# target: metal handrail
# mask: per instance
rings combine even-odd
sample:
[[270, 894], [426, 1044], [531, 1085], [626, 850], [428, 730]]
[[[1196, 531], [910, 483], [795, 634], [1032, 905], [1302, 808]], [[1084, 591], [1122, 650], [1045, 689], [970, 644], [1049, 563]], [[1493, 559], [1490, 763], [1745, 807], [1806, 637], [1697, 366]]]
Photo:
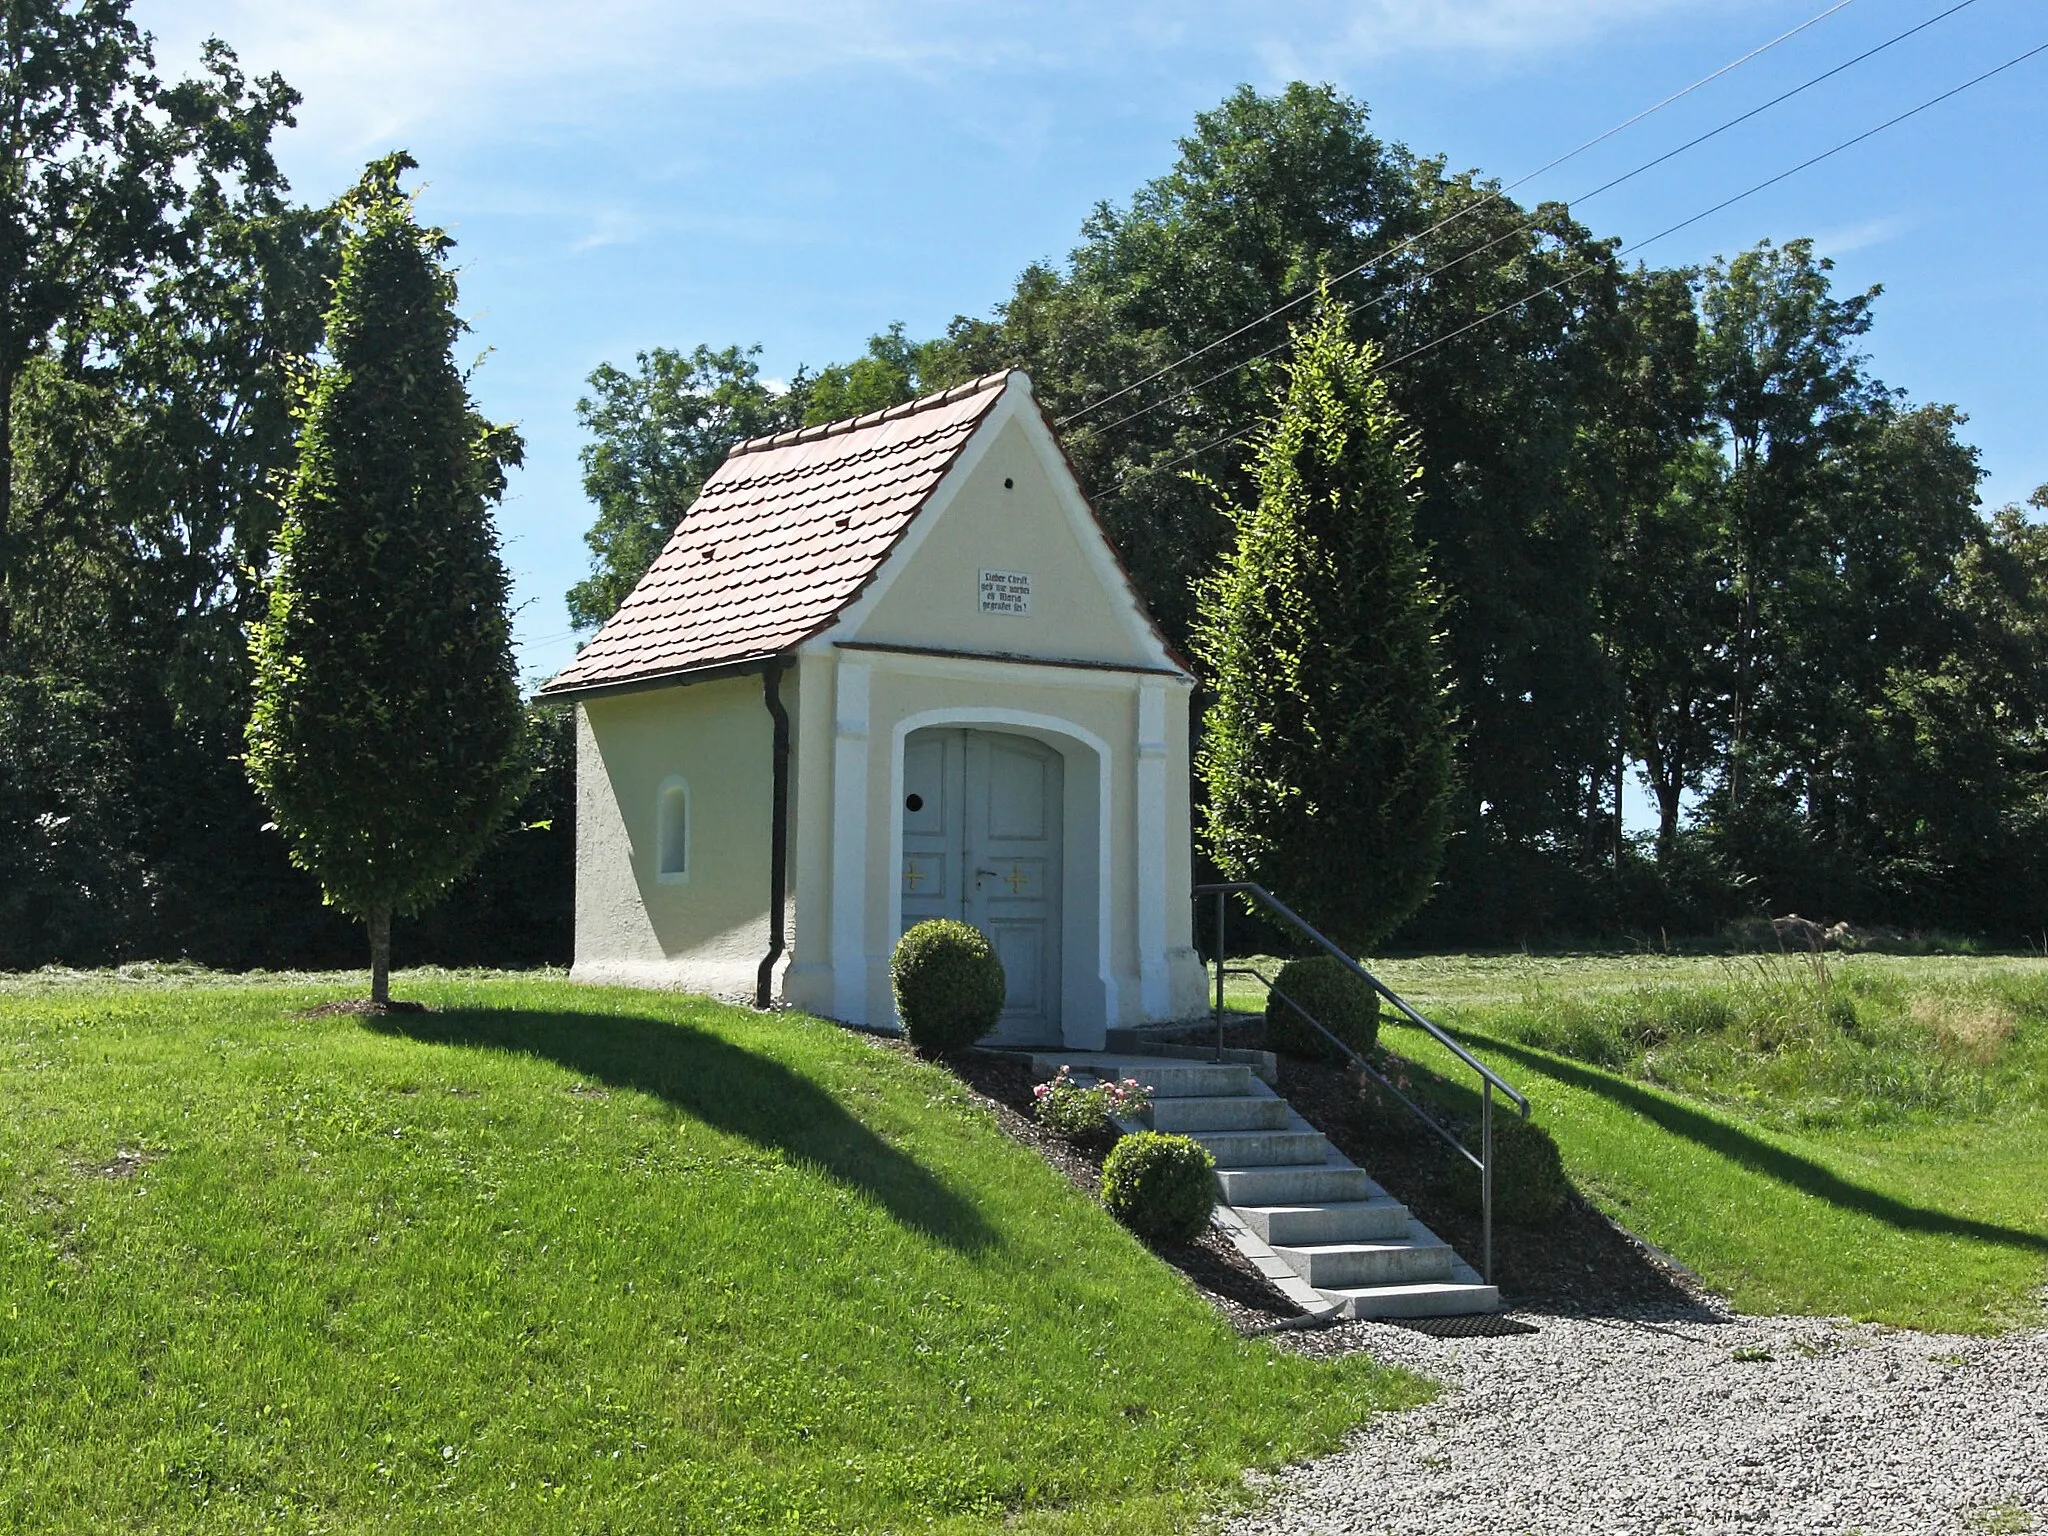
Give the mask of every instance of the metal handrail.
[[1252, 966], [1230, 966], [1227, 975], [1252, 977], [1265, 985], [1271, 996], [1277, 997], [1314, 1030], [1350, 1057], [1354, 1065], [1370, 1076], [1404, 1105], [1441, 1139], [1476, 1168], [1481, 1167], [1481, 1159], [1464, 1146], [1448, 1129], [1375, 1067], [1371, 1061], [1321, 1023], [1298, 1002], [1282, 991], [1275, 982]]
[[[1224, 982], [1227, 974], [1246, 975], [1262, 982], [1292, 1010], [1351, 1059], [1352, 1063], [1388, 1091], [1480, 1172], [1482, 1200], [1482, 1278], [1492, 1284], [1493, 1096], [1496, 1089], [1508, 1097], [1526, 1121], [1532, 1110], [1527, 1098], [1270, 892], [1256, 882], [1207, 883], [1194, 887], [1194, 897], [1214, 896], [1216, 904], [1216, 981], [1215, 986], [1216, 1060], [1224, 1060]], [[1235, 894], [1256, 898], [1274, 910], [1477, 1074], [1481, 1081], [1481, 1151], [1476, 1155], [1360, 1054], [1254, 968], [1229, 966], [1225, 941], [1228, 897]]]

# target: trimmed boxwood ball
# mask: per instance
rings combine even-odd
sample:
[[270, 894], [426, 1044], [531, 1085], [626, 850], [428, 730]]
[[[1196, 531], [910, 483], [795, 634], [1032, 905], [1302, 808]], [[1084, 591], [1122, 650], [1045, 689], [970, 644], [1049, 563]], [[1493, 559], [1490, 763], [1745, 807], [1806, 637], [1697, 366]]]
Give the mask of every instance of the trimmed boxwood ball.
[[[1276, 989], [1304, 1007], [1315, 1019], [1359, 1053], [1368, 1054], [1377, 1042], [1380, 1001], [1377, 994], [1334, 957], [1325, 954], [1287, 962], [1274, 979]], [[1269, 994], [1265, 1017], [1268, 1049], [1307, 1061], [1342, 1061], [1337, 1049], [1280, 998]]]
[[916, 923], [902, 936], [891, 959], [891, 981], [898, 1017], [912, 1046], [922, 1055], [933, 1056], [963, 1049], [994, 1028], [1006, 1000], [1006, 978], [1002, 965], [985, 935], [974, 926], [952, 919], [932, 919]]
[[1216, 1196], [1213, 1156], [1197, 1142], [1187, 1136], [1147, 1131], [1121, 1137], [1103, 1164], [1102, 1198], [1110, 1213], [1141, 1237], [1167, 1241], [1189, 1241], [1207, 1225]]
[[[1494, 1149], [1493, 1193], [1495, 1218], [1518, 1225], [1540, 1225], [1554, 1218], [1564, 1203], [1570, 1187], [1555, 1140], [1541, 1125], [1523, 1119], [1516, 1111], [1497, 1102], [1493, 1119]], [[1460, 1159], [1454, 1182], [1457, 1201], [1476, 1216], [1482, 1205], [1478, 1171]], [[1464, 1143], [1475, 1151], [1479, 1151], [1479, 1130], [1475, 1122]]]

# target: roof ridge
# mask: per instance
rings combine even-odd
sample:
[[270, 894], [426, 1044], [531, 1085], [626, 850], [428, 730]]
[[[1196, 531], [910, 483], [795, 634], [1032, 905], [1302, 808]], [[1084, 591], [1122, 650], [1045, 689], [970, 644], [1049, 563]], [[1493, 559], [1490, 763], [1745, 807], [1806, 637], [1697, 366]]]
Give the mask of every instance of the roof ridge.
[[941, 391], [859, 416], [745, 440], [735, 445], [729, 452], [729, 457], [809, 442], [879, 425], [946, 404], [989, 389], [1005, 385], [1012, 374], [1022, 370], [1009, 368], [982, 375]]

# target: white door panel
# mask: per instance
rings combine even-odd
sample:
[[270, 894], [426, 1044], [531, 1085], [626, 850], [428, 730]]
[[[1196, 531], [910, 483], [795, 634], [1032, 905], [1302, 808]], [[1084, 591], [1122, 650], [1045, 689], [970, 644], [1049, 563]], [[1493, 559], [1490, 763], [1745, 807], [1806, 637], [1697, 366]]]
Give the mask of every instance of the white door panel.
[[958, 784], [962, 745], [959, 732], [928, 732], [915, 734], [906, 744], [904, 758], [904, 867], [901, 873], [903, 924], [905, 928], [928, 918], [960, 915], [960, 822], [963, 800]]
[[990, 844], [1018, 842], [1044, 842], [1048, 836], [1048, 755], [1057, 763], [1057, 755], [1024, 738], [981, 736], [981, 746], [987, 755], [988, 784], [985, 833]]
[[1061, 1037], [1061, 867], [1063, 763], [1059, 753], [1029, 738], [972, 730], [928, 730], [914, 733], [905, 744], [903, 925], [940, 915], [962, 918], [987, 934], [1006, 972], [1007, 1003], [991, 1044], [1057, 1043]]
[[989, 930], [992, 944], [1004, 966], [1008, 988], [1005, 1013], [1007, 1022], [1015, 1022], [1012, 1018], [1040, 1014], [1044, 1008], [1044, 937], [1042, 924], [994, 922]]

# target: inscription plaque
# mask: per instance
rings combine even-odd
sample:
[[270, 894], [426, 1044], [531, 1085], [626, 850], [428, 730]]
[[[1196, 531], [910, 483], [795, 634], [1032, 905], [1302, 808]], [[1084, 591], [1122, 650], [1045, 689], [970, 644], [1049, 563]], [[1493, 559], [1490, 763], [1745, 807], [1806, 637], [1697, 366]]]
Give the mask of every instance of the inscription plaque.
[[979, 571], [979, 604], [981, 612], [1011, 616], [1029, 616], [1031, 612], [1032, 578], [1030, 573], [989, 570]]

